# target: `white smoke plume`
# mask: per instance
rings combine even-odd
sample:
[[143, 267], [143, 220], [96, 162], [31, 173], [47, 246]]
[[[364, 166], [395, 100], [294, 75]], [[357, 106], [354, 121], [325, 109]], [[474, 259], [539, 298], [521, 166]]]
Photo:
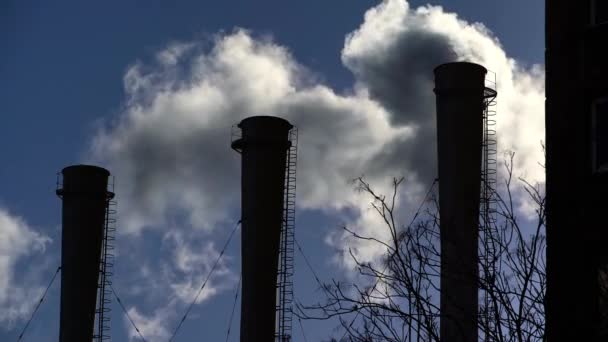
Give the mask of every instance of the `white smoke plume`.
[[[353, 191], [349, 180], [362, 175], [379, 187], [377, 191], [388, 193], [392, 176], [406, 176], [406, 191], [404, 205], [409, 208], [417, 204], [436, 175], [435, 115], [433, 69], [441, 63], [464, 60], [480, 63], [496, 74], [498, 93], [498, 115], [499, 151], [516, 151], [515, 172], [533, 182], [544, 182], [542, 140], [544, 136], [544, 91], [543, 66], [524, 68], [506, 54], [497, 38], [483, 24], [466, 22], [436, 6], [412, 8], [404, 0], [385, 0], [367, 12], [361, 26], [346, 37], [341, 59], [357, 80], [350, 89], [336, 90], [318, 81], [313, 71], [298, 63], [287, 48], [267, 37], [259, 37], [244, 29], [216, 35], [210, 50], [201, 42], [176, 43], [159, 52], [157, 62], [150, 65], [136, 63], [129, 68], [124, 78], [126, 99], [122, 113], [98, 135], [91, 146], [97, 161], [107, 165], [117, 178], [117, 193], [121, 203], [121, 230], [135, 235], [161, 229], [177, 217], [187, 217], [187, 224], [202, 236], [232, 221], [239, 196], [239, 155], [230, 150], [230, 127], [250, 115], [274, 115], [286, 118], [299, 128], [297, 204], [300, 208], [333, 212], [348, 208], [357, 214], [352, 226], [364, 234], [378, 235], [377, 222], [365, 201]], [[362, 260], [373, 260], [384, 252], [365, 245], [343, 245], [353, 243], [339, 234], [327, 238], [330, 243], [340, 247], [354, 247]], [[342, 260], [348, 264], [349, 255]]]

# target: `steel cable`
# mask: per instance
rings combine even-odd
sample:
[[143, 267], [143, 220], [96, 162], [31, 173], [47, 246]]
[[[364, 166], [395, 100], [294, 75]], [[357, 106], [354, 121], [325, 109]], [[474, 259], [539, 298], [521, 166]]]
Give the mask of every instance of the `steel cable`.
[[133, 320], [124, 306], [120, 298], [111, 284], [109, 284], [112, 292], [115, 297], [116, 298], [119, 305], [125, 314], [127, 318], [142, 340], [144, 342], [146, 342], [146, 340], [143, 336], [141, 332], [134, 322]]
[[37, 304], [28, 321], [21, 332], [17, 340], [17, 341], [21, 341], [26, 331], [33, 319], [38, 310], [45, 298], [57, 275], [60, 271], [61, 270], [61, 266], [59, 266], [56, 270], [50, 282], [44, 292], [41, 298]]
[[230, 234], [230, 235], [219, 255], [195, 297], [188, 307], [184, 315], [177, 326], [168, 342], [174, 341], [173, 340], [186, 319], [192, 308], [196, 302], [219, 263], [234, 235], [241, 223], [241, 220], [239, 220]]
[[228, 340], [230, 335], [234, 314], [236, 305], [238, 300], [239, 292], [241, 285], [242, 277], [242, 273], [240, 277], [239, 276], [239, 281], [236, 288], [236, 291], [231, 314], [230, 317], [228, 326], [226, 338], [226, 342], [228, 342]]

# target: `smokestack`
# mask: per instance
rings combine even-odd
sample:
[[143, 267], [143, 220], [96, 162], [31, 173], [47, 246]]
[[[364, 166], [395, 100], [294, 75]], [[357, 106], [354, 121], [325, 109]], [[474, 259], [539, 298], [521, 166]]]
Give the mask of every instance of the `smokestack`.
[[75, 165], [67, 167], [62, 170], [63, 180], [62, 188], [57, 189], [57, 194], [63, 201], [62, 216], [61, 293], [60, 312], [60, 342], [76, 342], [91, 341], [93, 336], [100, 260], [107, 204], [109, 199], [113, 197], [113, 193], [107, 191], [109, 171], [99, 167], [87, 165]]
[[242, 217], [242, 287], [240, 340], [244, 342], [251, 341], [273, 341], [275, 332], [276, 292], [279, 246], [283, 215], [287, 151], [290, 146], [289, 132], [293, 126], [287, 121], [281, 118], [266, 116], [255, 116], [243, 120], [237, 125], [242, 131], [242, 137], [232, 143], [232, 147], [242, 154]]
[[437, 118], [439, 186], [441, 257], [441, 310], [440, 333], [442, 341], [450, 342], [459, 341], [477, 341], [478, 289], [478, 238], [483, 128], [484, 94], [486, 69], [480, 65], [464, 62], [442, 64], [434, 70]]

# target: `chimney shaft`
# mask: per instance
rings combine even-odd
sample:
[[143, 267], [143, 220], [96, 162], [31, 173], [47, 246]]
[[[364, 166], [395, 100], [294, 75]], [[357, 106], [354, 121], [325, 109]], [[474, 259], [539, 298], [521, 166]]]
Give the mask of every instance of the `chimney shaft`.
[[287, 151], [290, 145], [289, 132], [293, 126], [287, 121], [276, 117], [258, 116], [245, 119], [237, 126], [242, 130], [242, 138], [233, 143], [233, 148], [242, 153], [242, 287], [240, 340], [244, 342], [253, 341], [273, 341], [275, 332], [276, 298], [276, 291], [279, 245], [284, 211], [284, 191]]
[[484, 95], [486, 68], [476, 64], [463, 62], [442, 64], [434, 70], [437, 118], [440, 224], [441, 254], [441, 313], [440, 332], [442, 341], [451, 342], [477, 341], [478, 287], [478, 236], [483, 128]]
[[57, 190], [57, 194], [63, 201], [62, 215], [61, 290], [60, 315], [60, 342], [74, 342], [91, 341], [93, 336], [99, 269], [107, 203], [112, 194], [107, 191], [109, 172], [103, 168], [87, 165], [75, 165], [67, 167], [62, 170], [63, 180], [63, 187]]

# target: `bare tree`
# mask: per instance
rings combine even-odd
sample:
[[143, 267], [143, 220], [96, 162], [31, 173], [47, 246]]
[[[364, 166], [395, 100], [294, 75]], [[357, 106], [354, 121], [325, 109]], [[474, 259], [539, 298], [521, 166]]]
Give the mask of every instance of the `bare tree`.
[[[386, 242], [371, 236], [365, 236], [346, 226], [342, 227], [350, 238], [378, 246], [385, 251], [381, 262], [362, 262], [350, 248], [350, 255], [363, 282], [351, 283], [333, 280], [321, 285], [325, 298], [315, 304], [304, 305], [299, 302], [297, 313], [302, 319], [339, 319], [343, 334], [339, 341], [440, 341], [439, 331], [440, 263], [438, 202], [434, 192], [428, 191], [426, 209], [421, 206], [410, 223], [405, 225], [398, 223], [397, 217], [400, 189], [403, 184], [403, 178], [393, 180], [392, 194], [388, 195], [378, 194], [363, 177], [355, 180], [356, 189], [370, 196], [371, 207], [383, 221], [383, 226], [375, 229], [387, 229], [389, 238]], [[490, 213], [482, 214], [480, 228], [479, 272], [480, 306], [478, 324], [481, 339], [485, 341], [544, 341], [545, 271], [545, 203], [543, 190], [521, 179], [516, 180], [518, 188], [514, 189], [513, 168], [513, 153], [505, 163], [506, 176], [501, 192], [493, 191], [493, 207]], [[526, 220], [518, 218], [514, 191], [524, 191], [535, 208], [535, 218]]]

